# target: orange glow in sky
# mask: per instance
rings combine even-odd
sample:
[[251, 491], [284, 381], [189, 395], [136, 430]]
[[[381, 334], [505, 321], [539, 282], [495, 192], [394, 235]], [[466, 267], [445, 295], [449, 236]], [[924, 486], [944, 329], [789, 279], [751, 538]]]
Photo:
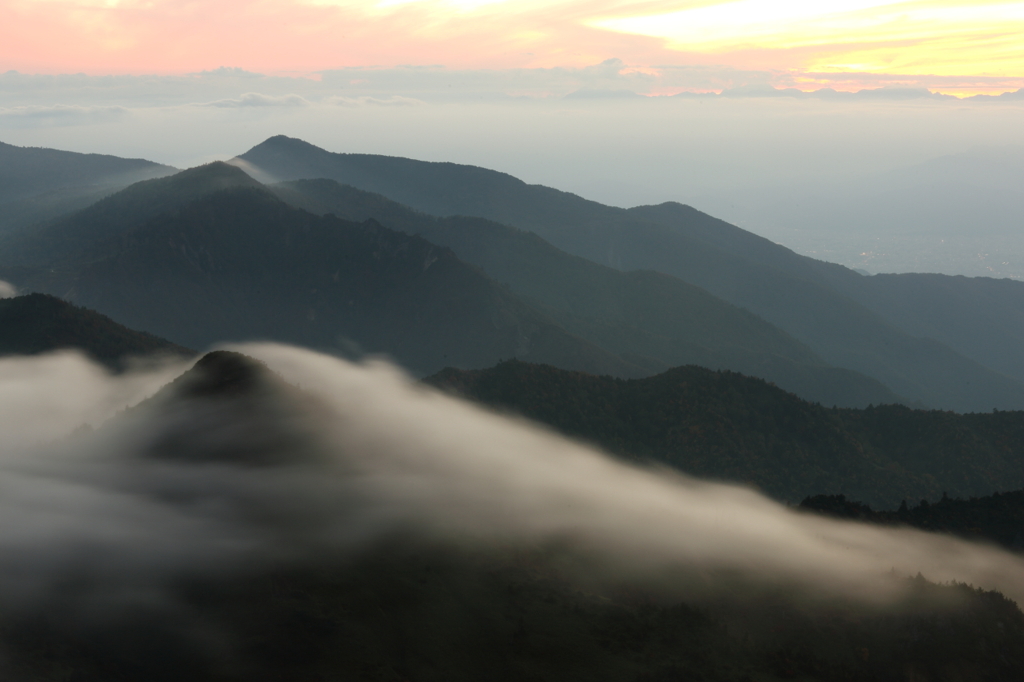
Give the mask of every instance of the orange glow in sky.
[[859, 74], [904, 76], [941, 92], [1003, 92], [1024, 86], [1024, 2], [925, 0], [905, 2], [871, 0], [511, 0], [0, 0], [0, 72], [12, 69], [30, 73], [178, 74], [228, 66], [266, 73], [307, 73], [348, 66], [442, 65], [460, 69], [495, 69], [591, 65], [616, 56], [633, 68], [655, 68], [676, 65], [708, 65], [779, 73], [805, 89], [838, 83], [841, 89], [857, 89]]

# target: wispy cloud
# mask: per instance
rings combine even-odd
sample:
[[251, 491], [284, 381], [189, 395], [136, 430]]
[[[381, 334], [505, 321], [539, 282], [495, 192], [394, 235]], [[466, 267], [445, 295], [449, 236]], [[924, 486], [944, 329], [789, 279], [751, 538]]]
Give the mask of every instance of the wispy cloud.
[[259, 93], [247, 93], [235, 99], [224, 99], [201, 104], [199, 106], [226, 108], [267, 107], [310, 107], [310, 102], [301, 96], [294, 94], [279, 96], [267, 95]]
[[41, 124], [74, 125], [115, 120], [129, 113], [129, 109], [121, 106], [92, 106], [70, 105], [55, 105], [51, 106], [22, 106], [6, 108], [0, 108], [0, 120], [4, 120], [8, 123], [32, 125]]
[[373, 106], [416, 106], [424, 104], [423, 100], [397, 95], [385, 98], [381, 98], [368, 96], [354, 97], [347, 97], [337, 96], [327, 98], [324, 103], [332, 105], [350, 107]]

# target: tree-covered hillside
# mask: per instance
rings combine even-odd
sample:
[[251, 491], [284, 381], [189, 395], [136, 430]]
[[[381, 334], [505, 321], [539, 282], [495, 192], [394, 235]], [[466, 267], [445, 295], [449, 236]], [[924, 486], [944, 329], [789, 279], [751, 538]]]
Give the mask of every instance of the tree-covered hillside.
[[668, 465], [697, 476], [751, 484], [774, 497], [796, 503], [808, 495], [842, 493], [880, 507], [896, 507], [902, 500], [939, 499], [942, 494], [967, 497], [1020, 488], [1024, 478], [1024, 411], [961, 415], [951, 412], [916, 410], [897, 405], [873, 406], [862, 410], [829, 408], [804, 401], [761, 380], [692, 366], [677, 368], [653, 377], [628, 381], [560, 370], [553, 367], [510, 361], [487, 370], [465, 371], [447, 369], [425, 381], [496, 408], [515, 412], [632, 460]]
[[[621, 270], [652, 270], [671, 275], [760, 316], [804, 344], [828, 364], [867, 375], [914, 404], [966, 412], [1024, 408], [1024, 383], [989, 365], [984, 348], [1013, 348], [1014, 336], [1005, 334], [1002, 325], [980, 328], [939, 306], [932, 321], [942, 338], [920, 336], [900, 323], [836, 287], [837, 278], [849, 283], [865, 279], [844, 267], [801, 256], [782, 246], [690, 207], [673, 202], [622, 210], [548, 187], [531, 185], [507, 174], [469, 165], [427, 162], [379, 155], [333, 153], [297, 139], [276, 135], [240, 156], [248, 165], [281, 180], [327, 178], [387, 197], [415, 209], [437, 216], [476, 216], [531, 231], [565, 252]], [[966, 356], [943, 342], [958, 335], [971, 352]], [[999, 335], [999, 343], [974, 343], [987, 334]]]
[[434, 243], [451, 248], [462, 260], [480, 267], [492, 278], [509, 286], [515, 293], [544, 310], [569, 331], [654, 373], [685, 364], [732, 370], [767, 379], [811, 401], [851, 407], [902, 400], [879, 382], [862, 374], [828, 365], [806, 346], [763, 319], [677, 278], [651, 271], [623, 272], [561, 251], [536, 234], [480, 218], [459, 217], [439, 218], [412, 210], [382, 196], [322, 179], [281, 183], [271, 188], [283, 200], [312, 212], [361, 221], [372, 218], [393, 229], [421, 236]]
[[128, 159], [99, 154], [86, 154], [43, 148], [21, 147], [0, 142], [0, 233], [34, 224], [84, 207], [132, 183], [173, 173], [173, 168], [141, 159]]
[[235, 167], [211, 164], [170, 177], [139, 183], [75, 215], [0, 249], [0, 274], [22, 288], [61, 295], [129, 325], [198, 349], [229, 341], [273, 340], [359, 357], [368, 353], [388, 355], [415, 373], [428, 374], [448, 365], [483, 368], [507, 357], [520, 357], [575, 369], [626, 376], [643, 376], [643, 368], [565, 331], [556, 322], [445, 249], [419, 238], [388, 229], [373, 221], [354, 223], [330, 216], [321, 217], [287, 205]]

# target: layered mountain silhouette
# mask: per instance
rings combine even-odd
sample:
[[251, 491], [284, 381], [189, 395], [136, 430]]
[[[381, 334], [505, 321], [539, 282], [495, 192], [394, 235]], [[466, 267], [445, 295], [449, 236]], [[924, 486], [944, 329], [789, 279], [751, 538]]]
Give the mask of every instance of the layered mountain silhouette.
[[2, 254], [11, 265], [4, 273], [23, 289], [50, 292], [186, 346], [202, 348], [219, 341], [264, 339], [288, 342], [344, 354], [387, 353], [415, 372], [429, 373], [449, 364], [468, 367], [488, 366], [502, 358], [521, 357], [604, 374], [639, 376], [646, 371], [569, 333], [449, 251], [418, 238], [389, 230], [374, 222], [357, 223], [313, 215], [285, 204], [236, 168], [218, 162], [167, 178], [138, 184], [70, 217], [12, 241]]
[[548, 425], [569, 436], [584, 439], [628, 459], [668, 465], [696, 476], [750, 484], [777, 498], [795, 503], [814, 493], [840, 493], [882, 508], [893, 508], [903, 500], [938, 499], [943, 494], [966, 497], [990, 494], [994, 491], [1019, 489], [1024, 481], [1024, 411], [961, 415], [950, 412], [915, 410], [898, 405], [851, 409], [830, 409], [806, 402], [758, 379], [691, 366], [676, 368], [657, 376], [627, 381], [509, 360], [487, 370], [445, 370], [424, 381], [492, 407], [520, 414]]
[[32, 355], [65, 349], [76, 349], [109, 366], [119, 368], [130, 358], [160, 354], [189, 355], [192, 351], [150, 334], [129, 329], [94, 311], [75, 306], [52, 296], [40, 294], [28, 295], [0, 300], [0, 355]]
[[[623, 270], [648, 269], [672, 275], [757, 314], [803, 342], [827, 363], [864, 373], [884, 383], [897, 394], [929, 406], [962, 411], [986, 411], [994, 408], [1024, 408], [1024, 382], [1002, 372], [1020, 364], [1012, 356], [996, 366], [985, 356], [992, 344], [1009, 349], [1016, 341], [1000, 329], [976, 329], [949, 310], [937, 310], [926, 323], [905, 330], [900, 312], [876, 310], [876, 297], [860, 290], [855, 294], [835, 282], [856, 288], [856, 272], [808, 258], [686, 206], [674, 203], [625, 209], [610, 207], [546, 187], [528, 185], [506, 174], [476, 167], [361, 154], [334, 154], [299, 140], [277, 136], [240, 155], [239, 162], [260, 179], [287, 180], [326, 178], [382, 195], [417, 210], [439, 216], [476, 216], [535, 232], [560, 250]], [[946, 329], [945, 340], [958, 339], [959, 353], [941, 340], [916, 335], [929, 327]]]
[[986, 365], [1018, 381], [1024, 381], [1024, 282], [1002, 279], [909, 273], [901, 274], [881, 274], [854, 280], [847, 272], [833, 271], [831, 279], [835, 288], [872, 309], [892, 324], [897, 324], [912, 334], [937, 340], [972, 360]]
[[462, 259], [477, 266], [558, 321], [567, 330], [654, 372], [685, 364], [732, 370], [766, 379], [813, 401], [828, 405], [855, 406], [899, 402], [900, 398], [876, 381], [852, 371], [829, 366], [804, 345], [762, 319], [677, 278], [651, 271], [622, 272], [563, 252], [533, 233], [479, 218], [438, 218], [407, 208], [380, 195], [366, 192], [328, 180], [307, 180], [277, 184], [271, 188], [282, 199], [317, 214], [333, 214], [356, 222], [374, 218], [388, 227], [421, 236], [434, 243], [451, 248]]
[[0, 142], [0, 233], [51, 218], [89, 205], [102, 197], [138, 181], [173, 174], [177, 169], [140, 159], [125, 159], [108, 155], [75, 153], [51, 149], [18, 147]]
[[[901, 400], [877, 381], [824, 363], [802, 344], [752, 314], [674, 278], [651, 272], [625, 273], [563, 253], [535, 235], [483, 220], [437, 220], [380, 197], [325, 181], [276, 186], [277, 199], [249, 175], [228, 164], [213, 164], [165, 178], [138, 183], [77, 213], [8, 239], [0, 258], [6, 276], [28, 288], [57, 294], [182, 344], [200, 348], [222, 340], [274, 339], [352, 355], [388, 353], [415, 372], [429, 373], [447, 365], [484, 368], [503, 358], [514, 357], [623, 377], [645, 376], [678, 364], [697, 363], [755, 374], [821, 403], [858, 406]], [[314, 235], [290, 256], [278, 243], [294, 231]], [[378, 215], [388, 226], [422, 235], [432, 243], [391, 231], [370, 219]], [[437, 257], [453, 271], [442, 277], [428, 271]], [[279, 198], [316, 213], [335, 213], [320, 218], [285, 205]], [[485, 269], [490, 278], [459, 261], [459, 257]], [[432, 244], [457, 246], [457, 254]]]

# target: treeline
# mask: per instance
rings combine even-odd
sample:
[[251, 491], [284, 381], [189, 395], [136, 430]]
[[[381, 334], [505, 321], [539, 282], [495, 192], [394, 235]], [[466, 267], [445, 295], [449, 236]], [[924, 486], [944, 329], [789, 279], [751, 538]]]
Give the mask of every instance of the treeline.
[[934, 503], [924, 500], [908, 504], [905, 499], [896, 510], [876, 511], [866, 504], [852, 500], [841, 494], [807, 496], [799, 507], [834, 517], [888, 525], [905, 525], [928, 531], [952, 533], [968, 539], [993, 542], [1015, 551], [1024, 549], [1024, 489], [979, 498], [955, 499], [944, 494], [940, 500]]
[[830, 408], [803, 400], [766, 382], [735, 373], [685, 366], [645, 379], [621, 380], [510, 360], [486, 370], [445, 370], [424, 381], [497, 409], [518, 413], [635, 462], [665, 464], [696, 476], [751, 485], [780, 500], [796, 503], [811, 494], [843, 494], [879, 508], [894, 508], [903, 500], [939, 499], [943, 495], [965, 498], [1024, 488], [1024, 411], [969, 414], [913, 409], [897, 405], [872, 406], [862, 410]]

